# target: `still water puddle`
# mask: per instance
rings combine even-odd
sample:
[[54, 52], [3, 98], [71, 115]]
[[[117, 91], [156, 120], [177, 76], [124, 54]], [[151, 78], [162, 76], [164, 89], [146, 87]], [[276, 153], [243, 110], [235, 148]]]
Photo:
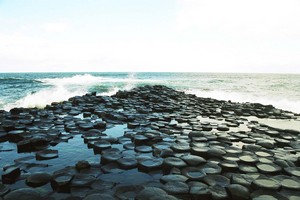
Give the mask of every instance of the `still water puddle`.
[[[55, 171], [63, 168], [67, 166], [74, 166], [80, 160], [85, 160], [91, 163], [100, 163], [100, 155], [94, 154], [93, 149], [89, 149], [81, 137], [81, 135], [73, 135], [73, 138], [69, 139], [68, 142], [61, 142], [55, 146], [48, 148], [54, 150], [58, 150], [58, 158], [46, 160], [39, 161], [35, 159], [35, 152], [25, 153], [17, 153], [17, 144], [9, 142], [4, 142], [0, 143], [0, 169], [2, 170], [4, 166], [15, 165], [14, 160], [22, 158], [27, 157], [24, 162], [28, 163], [43, 164], [47, 165], [47, 171], [51, 173]], [[126, 126], [125, 124], [121, 125], [116, 125], [111, 128], [107, 129], [104, 133], [112, 137], [119, 137], [123, 136]], [[123, 149], [123, 144], [116, 144], [111, 147]], [[27, 170], [30, 172], [36, 171], [36, 166]]]

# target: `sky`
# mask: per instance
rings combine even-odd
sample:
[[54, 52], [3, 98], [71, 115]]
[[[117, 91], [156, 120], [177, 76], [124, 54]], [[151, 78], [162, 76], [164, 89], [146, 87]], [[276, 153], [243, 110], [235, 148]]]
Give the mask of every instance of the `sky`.
[[279, 73], [300, 73], [300, 0], [294, 0], [192, 0], [25, 0], [0, 0], [0, 72], [65, 72], [69, 71], [98, 72], [115, 71], [138, 72], [142, 71], [195, 72], [246, 72]]

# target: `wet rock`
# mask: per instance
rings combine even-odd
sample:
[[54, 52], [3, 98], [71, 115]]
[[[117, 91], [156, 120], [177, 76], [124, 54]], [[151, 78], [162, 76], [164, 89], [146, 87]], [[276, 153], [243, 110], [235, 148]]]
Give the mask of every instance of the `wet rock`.
[[0, 197], [4, 196], [5, 195], [10, 192], [10, 188], [7, 186], [1, 183], [0, 184]]
[[74, 187], [90, 187], [93, 183], [95, 181], [95, 177], [87, 174], [78, 174], [74, 175], [71, 181], [71, 186]]
[[120, 169], [119, 165], [116, 163], [111, 163], [103, 165], [102, 164], [101, 168], [104, 173], [120, 173], [124, 171], [125, 170]]
[[92, 146], [93, 146], [94, 153], [101, 153], [103, 150], [111, 148], [111, 144], [110, 142], [103, 140], [98, 141], [94, 142]]
[[125, 199], [123, 200], [132, 199], [136, 199], [137, 194], [141, 192], [140, 191], [144, 188], [142, 186], [138, 185], [119, 185], [121, 186], [117, 186], [116, 189], [115, 195], [120, 199]]
[[227, 153], [223, 150], [218, 148], [210, 148], [207, 152], [207, 157], [210, 158], [221, 158]]
[[239, 167], [236, 161], [224, 160], [225, 161], [221, 161], [219, 165], [222, 167], [222, 172], [233, 172], [238, 171]]
[[244, 164], [240, 163], [239, 166], [239, 171], [243, 173], [254, 173], [258, 172], [258, 169], [254, 166], [246, 164]]
[[260, 189], [275, 190], [279, 190], [281, 186], [281, 184], [274, 179], [262, 176], [259, 177], [252, 182], [252, 187], [256, 189]]
[[76, 169], [80, 171], [81, 170], [85, 169], [89, 169], [91, 166], [89, 162], [84, 160], [80, 160], [82, 161], [78, 161], [75, 166]]
[[228, 194], [225, 188], [226, 187], [223, 187], [219, 185], [212, 185], [214, 186], [210, 186], [209, 189], [212, 195], [212, 199], [217, 200], [224, 200], [228, 199]]
[[194, 181], [198, 180], [199, 181], [203, 179], [206, 175], [207, 174], [200, 169], [196, 167], [187, 167], [182, 169], [182, 174], [188, 178], [189, 180]]
[[24, 139], [25, 137], [25, 131], [23, 130], [12, 130], [8, 132], [7, 136], [9, 141], [12, 142], [18, 142]]
[[201, 166], [200, 165], [200, 169], [204, 172], [209, 175], [210, 174], [220, 174], [222, 170], [222, 168], [218, 165], [214, 163], [210, 162], [207, 162], [207, 163]]
[[35, 173], [34, 173], [27, 177], [26, 182], [26, 184], [32, 187], [38, 187], [46, 184], [50, 182], [52, 178], [52, 177], [49, 173], [43, 172], [37, 172]]
[[119, 159], [121, 158], [120, 151], [119, 149], [111, 148], [113, 149], [108, 149], [102, 152], [101, 157], [101, 164], [106, 164], [111, 162], [115, 162]]
[[257, 163], [256, 165], [260, 173], [267, 174], [276, 174], [281, 172], [282, 168], [279, 166], [275, 164], [271, 163]]
[[250, 193], [249, 189], [241, 185], [237, 184], [231, 184], [227, 186], [226, 189], [228, 193], [230, 198], [234, 200], [248, 200], [250, 197]]
[[287, 198], [281, 195], [277, 192], [268, 190], [257, 190], [252, 193], [251, 194], [250, 196], [252, 200], [270, 200], [268, 199], [277, 200], [288, 200]]
[[186, 162], [189, 166], [198, 166], [198, 165], [206, 163], [206, 160], [203, 158], [199, 156], [193, 155], [192, 155], [188, 154], [190, 155], [185, 155], [181, 157], [182, 160]]
[[26, 200], [41, 200], [42, 198], [41, 196], [36, 190], [28, 188], [21, 188], [16, 190], [15, 190], [11, 192], [4, 197], [4, 200], [21, 200], [19, 199]]
[[292, 190], [298, 190], [299, 192], [300, 188], [300, 183], [298, 178], [297, 180], [297, 178], [284, 175], [279, 175], [272, 177], [282, 185], [282, 188], [284, 188]]
[[10, 167], [8, 168], [3, 172], [2, 177], [2, 182], [5, 184], [11, 184], [15, 182], [20, 176], [21, 175], [21, 171], [19, 167]]
[[253, 180], [251, 177], [246, 174], [232, 174], [231, 178], [230, 180], [231, 184], [238, 184], [244, 186], [249, 189], [251, 186], [251, 184]]
[[182, 168], [188, 165], [182, 160], [182, 159], [174, 157], [168, 157], [164, 159], [163, 164], [163, 168], [166, 170], [168, 170], [174, 167], [178, 168]]
[[30, 152], [34, 150], [34, 147], [29, 139], [25, 140], [27, 139], [23, 140], [17, 143], [17, 149], [18, 153], [26, 152]]
[[128, 157], [125, 157], [118, 159], [117, 162], [119, 165], [121, 169], [127, 169], [125, 170], [136, 168], [137, 166], [137, 160], [134, 158]]
[[138, 162], [138, 166], [137, 166], [140, 171], [145, 172], [149, 172], [161, 169], [163, 161], [163, 159], [155, 158], [153, 159], [145, 159], [141, 160]]
[[273, 149], [274, 147], [274, 142], [267, 140], [258, 140], [256, 144], [263, 147], [267, 149]]
[[91, 194], [85, 197], [83, 200], [103, 200], [101, 199], [106, 200], [115, 200], [115, 199], [112, 195], [108, 194], [97, 193], [95, 194]]
[[152, 152], [152, 147], [151, 146], [143, 145], [141, 146], [139, 146], [135, 147], [135, 151], [137, 152], [144, 153], [148, 153]]
[[159, 196], [163, 196], [168, 194], [163, 190], [159, 188], [153, 187], [147, 187], [145, 188], [139, 192], [137, 196], [136, 197], [137, 200], [150, 200], [154, 198], [152, 197]]
[[168, 175], [165, 175], [160, 178], [160, 180], [162, 183], [173, 182], [185, 182], [189, 179], [185, 176], [176, 174], [172, 174]]
[[191, 199], [195, 200], [200, 199], [211, 199], [211, 192], [208, 188], [208, 185], [205, 184], [201, 182], [192, 181], [188, 183], [188, 184], [190, 188], [190, 193]]
[[46, 149], [48, 150], [44, 150], [36, 153], [36, 160], [46, 160], [53, 159], [58, 157], [58, 150], [56, 150]]
[[188, 194], [189, 192], [189, 187], [186, 183], [182, 182], [174, 181], [170, 181], [172, 182], [167, 182], [163, 187], [164, 190], [169, 194], [173, 195], [177, 195]]
[[73, 175], [66, 173], [60, 173], [62, 174], [58, 174], [54, 175], [51, 181], [51, 184], [52, 188], [58, 192], [66, 192], [66, 193], [70, 192], [71, 181], [73, 177]]
[[172, 145], [171, 148], [174, 152], [179, 153], [183, 153], [188, 152], [190, 151], [190, 147], [189, 143], [176, 143]]
[[259, 161], [258, 160], [258, 159], [256, 155], [255, 154], [247, 153], [248, 154], [243, 154], [240, 156], [239, 157], [240, 161], [241, 161], [248, 164], [254, 164]]
[[221, 175], [208, 175], [204, 177], [203, 180], [206, 184], [210, 186], [219, 185], [223, 187], [228, 186], [230, 184], [230, 180], [226, 177]]
[[136, 146], [143, 145], [147, 144], [148, 138], [146, 136], [142, 135], [135, 135], [133, 139], [133, 142]]
[[300, 167], [286, 167], [285, 169], [284, 167], [284, 171], [288, 174], [292, 176], [300, 177]]

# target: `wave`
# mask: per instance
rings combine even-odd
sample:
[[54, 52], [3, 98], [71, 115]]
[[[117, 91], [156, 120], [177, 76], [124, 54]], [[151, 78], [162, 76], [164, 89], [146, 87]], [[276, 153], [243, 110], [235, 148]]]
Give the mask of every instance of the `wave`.
[[[50, 85], [50, 87], [42, 89], [38, 91], [33, 93], [29, 93], [24, 97], [20, 99], [13, 103], [8, 104], [4, 106], [4, 110], [9, 110], [14, 107], [23, 107], [30, 108], [35, 107], [42, 108], [49, 104], [53, 102], [59, 102], [67, 100], [71, 97], [76, 96], [80, 96], [88, 93], [93, 86], [101, 85], [106, 86], [106, 90], [98, 91], [99, 95], [103, 95], [110, 96], [114, 94], [119, 90], [129, 90], [136, 86], [136, 82], [144, 82], [144, 80], [137, 79], [135, 73], [129, 73], [127, 78], [106, 78], [94, 76], [90, 74], [77, 75], [70, 77], [58, 78], [54, 78], [36, 79], [46, 85]], [[108, 84], [106, 83], [124, 83], [122, 84]], [[153, 81], [152, 79], [148, 81]]]
[[97, 83], [109, 83], [133, 82], [131, 83], [140, 82], [154, 82], [157, 80], [144, 79], [140, 79], [136, 78], [136, 73], [129, 73], [127, 77], [125, 78], [108, 78], [104, 77], [96, 76], [90, 74], [76, 75], [71, 77], [57, 78], [53, 78], [35, 79], [41, 82], [46, 84], [57, 85], [91, 85]]
[[259, 103], [267, 105], [272, 105], [277, 108], [289, 111], [296, 113], [300, 113], [300, 101], [296, 100], [292, 100], [283, 98], [268, 96], [257, 96], [249, 94], [234, 92], [217, 91], [217, 90], [210, 91], [206, 91], [194, 89], [190, 89], [185, 92], [192, 94], [195, 94], [196, 96], [208, 98], [212, 98], [220, 100], [226, 100], [226, 101], [230, 100], [234, 102], [238, 102], [243, 103], [248, 102], [255, 103]]
[[41, 81], [33, 79], [19, 78], [0, 78], [0, 83], [2, 84], [6, 84], [21, 83], [41, 83]]

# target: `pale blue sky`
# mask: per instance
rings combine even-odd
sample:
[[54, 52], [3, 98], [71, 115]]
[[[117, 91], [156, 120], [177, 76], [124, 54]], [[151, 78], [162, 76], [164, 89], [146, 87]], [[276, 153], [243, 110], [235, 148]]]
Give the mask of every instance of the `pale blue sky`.
[[39, 71], [183, 71], [216, 72], [264, 72], [287, 73], [300, 73], [300, 2], [296, 0], [255, 0], [251, 1], [229, 0], [86, 0], [0, 0], [0, 72]]

